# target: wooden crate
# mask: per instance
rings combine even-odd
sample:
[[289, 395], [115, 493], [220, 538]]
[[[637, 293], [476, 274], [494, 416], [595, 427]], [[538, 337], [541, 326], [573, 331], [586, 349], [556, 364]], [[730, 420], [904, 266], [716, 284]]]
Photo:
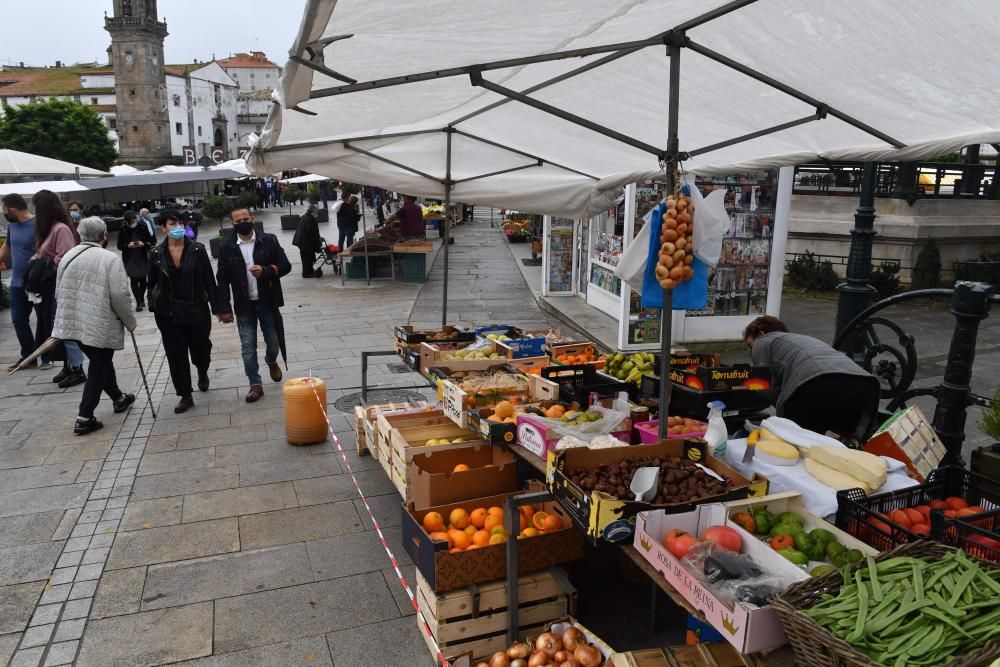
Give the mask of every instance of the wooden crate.
[[[416, 576], [416, 594], [419, 607], [431, 629], [434, 638], [445, 655], [457, 655], [470, 651], [475, 660], [486, 659], [495, 652], [506, 650], [507, 612], [507, 589], [505, 579], [479, 585], [475, 594], [471, 587], [436, 595], [418, 570]], [[576, 591], [566, 581], [567, 590], [552, 572], [544, 570], [519, 577], [518, 591], [518, 618], [521, 639], [542, 632], [546, 626], [564, 616], [571, 615], [575, 606]], [[421, 627], [421, 634], [433, 654], [433, 646]]]
[[366, 411], [360, 406], [355, 406], [355, 421], [356, 447], [358, 455], [362, 456], [371, 452], [373, 442], [368, 440], [368, 431], [366, 428]]
[[[391, 413], [406, 410], [422, 413], [425, 409], [426, 403], [415, 404], [407, 403], [389, 403], [380, 405], [355, 406], [356, 434], [356, 443], [358, 454], [363, 455], [372, 451], [377, 443], [377, 419], [383, 413]], [[365, 437], [361, 437], [363, 432]]]

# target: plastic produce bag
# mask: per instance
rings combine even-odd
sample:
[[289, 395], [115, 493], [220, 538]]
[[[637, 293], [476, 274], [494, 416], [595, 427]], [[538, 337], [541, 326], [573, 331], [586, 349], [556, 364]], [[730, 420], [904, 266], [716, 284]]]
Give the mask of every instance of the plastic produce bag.
[[595, 405], [588, 409], [587, 412], [601, 412], [601, 419], [573, 424], [558, 419], [546, 418], [534, 415], [534, 419], [563, 436], [570, 436], [588, 443], [596, 437], [609, 434], [616, 430], [623, 420], [629, 417], [628, 413], [601, 407]]
[[663, 309], [663, 290], [654, 274], [658, 260], [658, 256], [661, 245], [660, 239], [663, 215], [666, 210], [665, 203], [661, 203], [653, 210], [648, 222], [643, 227], [643, 231], [648, 230], [649, 235], [646, 245], [646, 262], [643, 275], [643, 282], [641, 292], [641, 307], [649, 309]]
[[768, 598], [784, 590], [788, 586], [782, 577], [766, 571], [748, 555], [734, 552], [710, 542], [700, 542], [689, 550], [682, 560], [682, 564], [717, 597], [725, 603], [730, 604], [735, 600], [763, 606]]
[[721, 258], [722, 242], [729, 225], [729, 216], [725, 209], [724, 201], [726, 190], [722, 188], [713, 191], [706, 197], [685, 177], [684, 181], [694, 206], [693, 231], [694, 255], [709, 267], [715, 267]]
[[620, 257], [619, 262], [613, 272], [632, 288], [635, 292], [642, 293], [643, 287], [643, 277], [647, 262], [650, 231], [650, 224], [645, 224]]

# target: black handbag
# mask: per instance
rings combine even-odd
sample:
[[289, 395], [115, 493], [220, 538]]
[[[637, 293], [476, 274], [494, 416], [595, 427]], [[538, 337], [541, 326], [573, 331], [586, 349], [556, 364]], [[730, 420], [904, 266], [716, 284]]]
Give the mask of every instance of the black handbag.
[[24, 279], [23, 287], [26, 292], [32, 292], [43, 295], [54, 294], [56, 286], [57, 268], [52, 259], [48, 258], [35, 258], [30, 260]]

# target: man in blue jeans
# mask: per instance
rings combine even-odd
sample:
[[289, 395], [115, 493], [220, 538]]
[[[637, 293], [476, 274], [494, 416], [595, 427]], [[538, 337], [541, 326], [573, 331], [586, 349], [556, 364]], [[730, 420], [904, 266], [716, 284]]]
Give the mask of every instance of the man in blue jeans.
[[10, 292], [11, 318], [20, 347], [18, 361], [11, 365], [8, 371], [14, 368], [35, 349], [35, 337], [30, 325], [30, 317], [32, 306], [23, 287], [23, 280], [31, 258], [35, 252], [35, 219], [27, 210], [27, 203], [20, 194], [9, 194], [0, 199], [0, 209], [8, 225], [7, 237], [0, 249], [0, 263], [11, 269]]
[[230, 324], [235, 317], [241, 341], [241, 352], [250, 387], [245, 399], [247, 403], [255, 403], [264, 395], [257, 356], [257, 330], [258, 324], [265, 340], [265, 359], [272, 381], [281, 382], [282, 373], [277, 361], [279, 346], [275, 315], [284, 302], [279, 279], [291, 272], [291, 265], [276, 236], [268, 233], [256, 234], [253, 217], [247, 208], [233, 210], [231, 218], [235, 233], [221, 244], [217, 273], [219, 292], [219, 321]]

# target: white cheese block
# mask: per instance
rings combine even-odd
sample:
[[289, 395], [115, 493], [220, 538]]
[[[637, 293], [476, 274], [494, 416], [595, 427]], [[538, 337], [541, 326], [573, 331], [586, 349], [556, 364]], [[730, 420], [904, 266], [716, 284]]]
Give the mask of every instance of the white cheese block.
[[819, 463], [849, 475], [863, 482], [873, 489], [878, 489], [886, 483], [887, 477], [887, 466], [879, 457], [864, 451], [851, 449], [844, 447], [814, 446], [807, 449], [805, 455]]
[[861, 488], [869, 496], [872, 492], [872, 487], [860, 480], [840, 471], [825, 465], [810, 457], [805, 459], [804, 463], [807, 472], [820, 482], [838, 491], [853, 488]]

